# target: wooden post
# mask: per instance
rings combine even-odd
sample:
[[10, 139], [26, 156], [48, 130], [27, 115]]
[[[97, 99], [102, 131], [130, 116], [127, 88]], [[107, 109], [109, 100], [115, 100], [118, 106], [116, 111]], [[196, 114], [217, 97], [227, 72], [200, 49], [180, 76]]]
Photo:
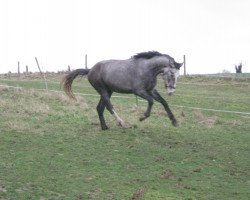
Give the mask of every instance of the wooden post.
[[20, 76], [20, 62], [18, 60], [18, 76]]
[[46, 91], [48, 91], [47, 81], [46, 78], [45, 73], [42, 72], [38, 62], [37, 58], [35, 57], [36, 62], [39, 70], [41, 74], [42, 76], [43, 74], [43, 78], [45, 83]]
[[26, 74], [28, 74], [28, 66], [26, 64]]
[[87, 54], [85, 54], [85, 69], [88, 69], [87, 62]]
[[68, 66], [68, 72], [70, 72], [71, 71], [70, 66], [69, 64]]
[[184, 54], [183, 58], [184, 62], [184, 76], [186, 76], [186, 58]]

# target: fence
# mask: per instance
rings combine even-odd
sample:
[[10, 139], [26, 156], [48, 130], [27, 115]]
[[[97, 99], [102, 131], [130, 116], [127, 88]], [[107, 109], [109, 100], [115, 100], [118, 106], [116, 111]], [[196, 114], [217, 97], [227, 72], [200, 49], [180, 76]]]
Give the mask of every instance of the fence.
[[[236, 111], [224, 110], [214, 109], [206, 108], [194, 107], [179, 105], [171, 104], [171, 106], [176, 107], [189, 109], [194, 110], [199, 110], [208, 111], [224, 113], [239, 114], [246, 115], [250, 115], [250, 112], [244, 112]], [[60, 93], [64, 93], [63, 91], [57, 90], [39, 89], [35, 89], [33, 90], [52, 92]], [[97, 94], [78, 93], [75, 93], [77, 95], [86, 96], [99, 97], [97, 98], [101, 97]], [[135, 97], [115, 95], [113, 95], [112, 98], [116, 98], [131, 99], [135, 99]], [[19, 89], [23, 89], [23, 87], [19, 87], [4, 85], [0, 85], [0, 87], [12, 88]], [[136, 99], [136, 101], [144, 102], [148, 102], [142, 99]], [[206, 98], [208, 97], [203, 97]], [[246, 97], [249, 98], [250, 98], [250, 97]], [[217, 96], [216, 98], [218, 98]]]

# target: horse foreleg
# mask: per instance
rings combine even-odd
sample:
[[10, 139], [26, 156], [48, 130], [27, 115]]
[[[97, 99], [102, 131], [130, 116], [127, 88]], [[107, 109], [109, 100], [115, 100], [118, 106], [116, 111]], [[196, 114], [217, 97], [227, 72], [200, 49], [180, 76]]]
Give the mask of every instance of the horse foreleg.
[[148, 105], [147, 109], [144, 114], [144, 116], [140, 117], [140, 119], [138, 120], [142, 121], [149, 117], [151, 113], [151, 111], [153, 104], [153, 99], [151, 95], [146, 91], [137, 91], [136, 94], [141, 97], [148, 101]]
[[165, 110], [166, 111], [168, 115], [170, 120], [172, 121], [172, 125], [175, 126], [177, 126], [178, 125], [174, 115], [170, 109], [167, 102], [166, 102], [164, 98], [162, 98], [160, 94], [156, 91], [158, 90], [153, 90], [152, 93], [154, 99], [159, 102], [164, 106]]
[[153, 101], [148, 101], [148, 105], [147, 109], [144, 114], [144, 116], [140, 117], [139, 120], [142, 121], [146, 119], [150, 116], [152, 107], [153, 105]]

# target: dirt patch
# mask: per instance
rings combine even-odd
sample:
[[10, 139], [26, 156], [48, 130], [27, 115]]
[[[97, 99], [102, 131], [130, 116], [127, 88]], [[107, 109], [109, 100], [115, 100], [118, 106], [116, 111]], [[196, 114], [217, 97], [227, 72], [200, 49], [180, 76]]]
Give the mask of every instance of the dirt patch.
[[163, 179], [168, 179], [174, 176], [173, 172], [168, 170], [165, 170], [161, 175], [160, 177]]
[[6, 124], [8, 128], [8, 129], [18, 131], [30, 130], [29, 129], [28, 123], [21, 123], [21, 122], [17, 120], [12, 120], [14, 121], [8, 121]]
[[1, 99], [0, 100], [0, 107], [4, 107], [8, 104], [7, 103], [5, 100]]
[[208, 116], [202, 115], [204, 114], [200, 111], [193, 111], [193, 116], [194, 114], [195, 119], [197, 119], [198, 123], [206, 126], [210, 128], [212, 128], [218, 121], [218, 117], [216, 116]]
[[146, 188], [141, 187], [143, 188], [140, 188], [137, 190], [136, 191], [133, 195], [131, 199], [132, 200], [140, 200], [144, 199], [144, 195], [146, 190], [144, 189]]
[[5, 192], [3, 193], [7, 192], [7, 189], [3, 186], [0, 185], [0, 193], [3, 192]]

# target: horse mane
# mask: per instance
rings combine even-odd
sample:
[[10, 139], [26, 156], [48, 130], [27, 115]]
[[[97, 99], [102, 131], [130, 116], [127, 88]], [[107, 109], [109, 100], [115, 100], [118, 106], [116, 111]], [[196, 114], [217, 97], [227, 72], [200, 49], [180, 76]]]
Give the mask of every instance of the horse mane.
[[132, 58], [137, 59], [142, 58], [146, 59], [150, 59], [157, 56], [165, 56], [169, 58], [172, 58], [168, 55], [160, 53], [157, 51], [149, 51], [147, 52], [143, 52], [135, 54], [137, 55], [132, 56]]

